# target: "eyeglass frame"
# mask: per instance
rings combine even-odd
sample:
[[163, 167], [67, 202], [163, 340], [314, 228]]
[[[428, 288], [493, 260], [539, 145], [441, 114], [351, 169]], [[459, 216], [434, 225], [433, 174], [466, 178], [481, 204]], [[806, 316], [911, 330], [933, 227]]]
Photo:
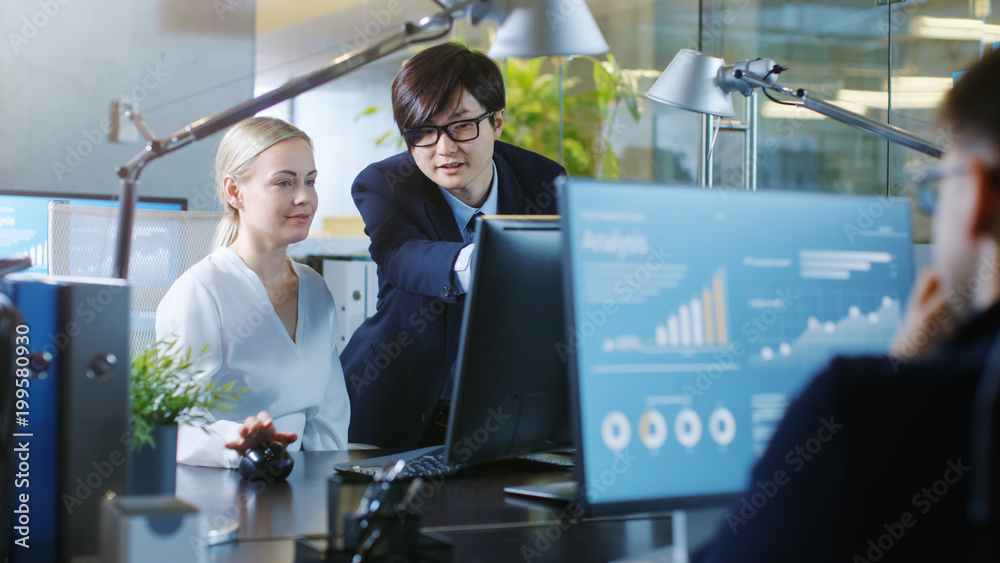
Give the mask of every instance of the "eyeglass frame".
[[[480, 134], [480, 125], [482, 121], [492, 117], [496, 114], [496, 110], [487, 112], [478, 118], [458, 120], [441, 125], [422, 125], [417, 127], [405, 128], [402, 131], [404, 140], [408, 146], [415, 148], [425, 148], [435, 146], [440, 140], [442, 132], [446, 134], [453, 142], [459, 143], [472, 141], [478, 138]], [[410, 142], [407, 136], [410, 132], [416, 132], [421, 129], [431, 129], [435, 129], [437, 134], [434, 141], [430, 143], [417, 145]], [[476, 128], [476, 135], [469, 139], [465, 139], [461, 140], [455, 139], [449, 128], [461, 123], [473, 123]]]
[[929, 169], [914, 181], [917, 202], [920, 210], [927, 215], [933, 215], [936, 208], [941, 181], [949, 177], [968, 173], [968, 162], [960, 162], [947, 166], [938, 165]]
[[[948, 177], [956, 177], [968, 174], [970, 170], [970, 162], [958, 162], [948, 166], [939, 165], [930, 169], [915, 181], [917, 203], [920, 210], [927, 215], [933, 215], [938, 202], [941, 181]], [[994, 169], [987, 172], [994, 182], [1000, 182], [1000, 169]]]

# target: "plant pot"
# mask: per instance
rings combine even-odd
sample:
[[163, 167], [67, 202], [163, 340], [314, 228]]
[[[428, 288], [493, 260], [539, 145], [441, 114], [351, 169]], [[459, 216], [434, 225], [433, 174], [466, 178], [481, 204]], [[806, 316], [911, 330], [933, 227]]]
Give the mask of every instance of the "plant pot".
[[175, 492], [176, 472], [177, 425], [164, 425], [155, 427], [152, 432], [155, 448], [145, 445], [141, 450], [132, 452], [131, 475], [131, 494], [162, 495], [174, 496]]

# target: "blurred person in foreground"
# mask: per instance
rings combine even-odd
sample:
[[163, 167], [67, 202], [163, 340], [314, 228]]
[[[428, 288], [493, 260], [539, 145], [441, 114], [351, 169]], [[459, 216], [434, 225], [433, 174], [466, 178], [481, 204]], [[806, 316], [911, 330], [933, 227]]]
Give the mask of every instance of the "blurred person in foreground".
[[933, 208], [933, 266], [918, 276], [902, 326], [889, 357], [836, 358], [789, 407], [767, 449], [754, 467], [748, 488], [729, 506], [712, 542], [693, 557], [696, 562], [914, 562], [969, 561], [975, 540], [966, 514], [973, 471], [970, 448], [975, 394], [988, 356], [1000, 332], [1000, 173], [1000, 106], [994, 94], [1000, 87], [1000, 52], [992, 52], [972, 67], [947, 95], [940, 110], [940, 120], [954, 135], [952, 146], [921, 187], [921, 199]]

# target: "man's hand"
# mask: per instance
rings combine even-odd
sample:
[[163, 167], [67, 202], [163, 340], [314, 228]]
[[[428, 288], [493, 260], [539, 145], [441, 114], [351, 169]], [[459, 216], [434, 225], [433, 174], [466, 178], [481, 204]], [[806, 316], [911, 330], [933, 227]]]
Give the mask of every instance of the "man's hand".
[[909, 360], [922, 356], [954, 331], [956, 324], [956, 316], [943, 290], [938, 272], [931, 267], [920, 272], [915, 283], [900, 329], [893, 342], [890, 354], [900, 359]]
[[297, 439], [297, 433], [278, 433], [274, 427], [271, 416], [266, 411], [262, 411], [255, 416], [248, 417], [240, 430], [240, 438], [226, 444], [227, 448], [235, 450], [242, 456], [250, 449], [259, 444], [274, 441], [282, 442], [286, 446]]

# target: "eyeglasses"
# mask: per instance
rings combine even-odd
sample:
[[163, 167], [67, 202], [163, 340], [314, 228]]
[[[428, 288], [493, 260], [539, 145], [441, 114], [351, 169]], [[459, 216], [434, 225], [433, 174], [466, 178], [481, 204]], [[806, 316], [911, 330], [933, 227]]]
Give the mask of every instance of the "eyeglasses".
[[947, 177], [962, 175], [968, 173], [968, 163], [962, 162], [947, 167], [939, 166], [930, 169], [921, 177], [915, 181], [917, 200], [919, 206], [922, 212], [928, 215], [932, 215], [935, 209], [942, 180]]
[[403, 130], [404, 139], [410, 147], [427, 147], [436, 145], [443, 131], [453, 142], [465, 142], [475, 140], [479, 135], [479, 123], [488, 118], [492, 118], [495, 112], [490, 111], [475, 119], [462, 120], [456, 121], [439, 126], [427, 125]]

